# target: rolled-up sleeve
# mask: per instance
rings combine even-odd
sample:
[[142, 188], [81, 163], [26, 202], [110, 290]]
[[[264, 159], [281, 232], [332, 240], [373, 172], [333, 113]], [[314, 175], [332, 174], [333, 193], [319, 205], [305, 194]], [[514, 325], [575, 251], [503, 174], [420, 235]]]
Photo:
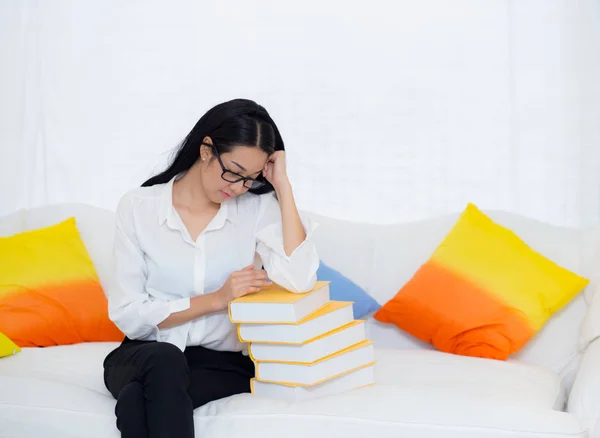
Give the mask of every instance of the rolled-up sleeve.
[[259, 212], [256, 227], [257, 251], [271, 280], [294, 293], [303, 293], [312, 290], [316, 283], [316, 273], [319, 266], [319, 258], [313, 238], [313, 232], [318, 225], [305, 215], [301, 214], [301, 221], [305, 231], [306, 237], [289, 256], [285, 253], [283, 238], [283, 229], [281, 212], [279, 204], [273, 193], [260, 196]]
[[144, 254], [139, 244], [136, 232], [134, 213], [135, 198], [126, 195], [120, 200], [116, 214], [116, 228], [113, 252], [114, 284], [110, 288], [108, 294], [109, 317], [122, 332], [131, 339], [143, 338], [153, 333], [159, 334], [158, 325], [172, 313], [184, 310], [190, 307], [190, 298], [185, 298], [171, 301], [159, 300], [150, 296], [146, 290], [147, 269]]

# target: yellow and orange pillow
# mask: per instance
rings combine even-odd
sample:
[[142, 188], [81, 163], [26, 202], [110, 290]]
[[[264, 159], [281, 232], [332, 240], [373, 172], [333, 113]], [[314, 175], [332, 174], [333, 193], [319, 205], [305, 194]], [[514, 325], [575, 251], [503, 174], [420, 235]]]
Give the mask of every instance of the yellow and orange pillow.
[[70, 218], [57, 224], [7, 237], [0, 237], [0, 331], [20, 347], [48, 346], [72, 344], [81, 342], [120, 341], [124, 336], [108, 318], [107, 301], [92, 261], [77, 229], [75, 218]]
[[379, 321], [392, 324], [420, 339], [431, 344], [440, 351], [462, 355], [504, 360], [521, 349], [544, 325], [548, 319], [586, 287], [588, 280], [556, 264], [531, 248], [510, 230], [494, 222], [474, 205], [469, 203], [452, 229], [430, 257], [392, 299], [383, 305], [373, 316]]
[[17, 345], [10, 339], [7, 336], [0, 332], [0, 358], [10, 356], [15, 354], [21, 351], [21, 348]]

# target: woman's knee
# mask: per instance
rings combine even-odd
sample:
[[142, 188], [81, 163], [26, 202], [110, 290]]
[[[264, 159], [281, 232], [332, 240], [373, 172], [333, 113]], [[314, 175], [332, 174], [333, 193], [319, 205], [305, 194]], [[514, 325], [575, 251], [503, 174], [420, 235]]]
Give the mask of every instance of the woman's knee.
[[117, 418], [116, 423], [117, 429], [122, 432], [122, 436], [134, 436], [142, 438], [147, 437], [146, 412], [144, 396], [144, 389], [141, 383], [136, 381], [125, 385], [119, 393], [117, 398], [117, 402], [115, 408], [115, 413]]
[[115, 409], [118, 416], [124, 410], [138, 410], [144, 408], [144, 390], [143, 385], [139, 382], [131, 382], [122, 388], [117, 397], [117, 403]]

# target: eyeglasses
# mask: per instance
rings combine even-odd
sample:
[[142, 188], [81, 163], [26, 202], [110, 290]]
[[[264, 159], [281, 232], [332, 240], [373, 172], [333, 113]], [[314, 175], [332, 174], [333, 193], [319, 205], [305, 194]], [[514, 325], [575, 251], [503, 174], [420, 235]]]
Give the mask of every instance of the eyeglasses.
[[232, 183], [236, 183], [243, 180], [243, 184], [245, 188], [252, 189], [257, 189], [263, 187], [266, 182], [255, 179], [247, 177], [235, 172], [229, 170], [225, 167], [220, 155], [215, 146], [207, 143], [201, 143], [204, 145], [208, 146], [212, 148], [222, 169], [221, 178], [226, 181]]

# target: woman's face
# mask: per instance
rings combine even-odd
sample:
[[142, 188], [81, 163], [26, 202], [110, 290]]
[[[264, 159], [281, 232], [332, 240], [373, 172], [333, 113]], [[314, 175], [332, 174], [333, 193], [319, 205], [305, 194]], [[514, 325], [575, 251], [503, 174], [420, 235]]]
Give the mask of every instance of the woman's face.
[[[245, 193], [249, 189], [244, 184], [244, 180], [233, 182], [243, 177], [255, 179], [260, 175], [268, 159], [268, 155], [258, 147], [252, 146], [236, 146], [229, 152], [218, 155], [214, 148], [204, 145], [201, 150], [202, 170], [201, 175], [203, 188], [209, 200], [215, 203], [220, 203], [229, 198]], [[246, 185], [250, 185], [251, 181], [247, 181]], [[209, 140], [204, 142], [212, 144]]]

